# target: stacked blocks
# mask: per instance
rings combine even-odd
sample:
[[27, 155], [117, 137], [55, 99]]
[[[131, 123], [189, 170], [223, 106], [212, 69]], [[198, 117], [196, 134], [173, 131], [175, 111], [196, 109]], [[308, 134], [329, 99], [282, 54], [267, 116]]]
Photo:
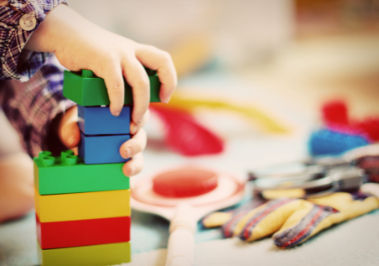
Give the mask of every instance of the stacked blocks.
[[[37, 238], [39, 245], [39, 253], [42, 265], [103, 265], [118, 264], [130, 261], [130, 232], [131, 222], [129, 178], [123, 175], [122, 168], [123, 164], [126, 160], [119, 155], [119, 149], [122, 143], [130, 138], [129, 132], [132, 100], [130, 87], [125, 85], [125, 105], [119, 117], [112, 116], [109, 110], [109, 101], [103, 79], [94, 76], [91, 71], [83, 70], [81, 75], [65, 71], [64, 88], [64, 95], [78, 104], [79, 126], [81, 133], [81, 142], [79, 148], [79, 158], [71, 151], [63, 151], [60, 156], [55, 157], [48, 151], [41, 152], [38, 157], [34, 158], [35, 201], [37, 232]], [[147, 71], [151, 84], [151, 101], [159, 101], [159, 81], [157, 75], [151, 71]]]
[[[130, 261], [130, 228], [129, 179], [122, 174], [122, 163], [97, 165], [87, 165], [71, 151], [65, 151], [58, 157], [53, 157], [50, 152], [41, 152], [39, 156], [34, 159], [34, 171], [36, 192], [35, 201], [37, 232], [37, 237], [39, 244], [42, 265], [96, 265], [113, 264]], [[96, 250], [102, 253], [94, 255], [97, 259], [92, 256], [84, 256], [85, 253], [90, 254]], [[116, 249], [110, 249], [108, 245], [116, 245]]]
[[[84, 163], [89, 164], [99, 164], [124, 162], [128, 160], [121, 157], [119, 151], [121, 144], [130, 138], [129, 132], [130, 122], [131, 107], [133, 100], [131, 87], [125, 82], [125, 94], [124, 101], [125, 105], [118, 117], [112, 116], [108, 107], [104, 107], [110, 104], [106, 87], [103, 79], [95, 76], [91, 70], [82, 70], [81, 74], [67, 71], [64, 72], [64, 77], [63, 92], [64, 96], [70, 99], [78, 104], [79, 124], [81, 132], [81, 143], [79, 149], [79, 153], [80, 157], [84, 158]], [[160, 84], [159, 79], [154, 71], [147, 70], [150, 83], [150, 102], [159, 102], [159, 92]]]

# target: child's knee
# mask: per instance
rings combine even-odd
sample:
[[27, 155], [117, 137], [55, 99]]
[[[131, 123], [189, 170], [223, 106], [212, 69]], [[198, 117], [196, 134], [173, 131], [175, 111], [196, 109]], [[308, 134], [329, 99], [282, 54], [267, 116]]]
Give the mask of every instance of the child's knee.
[[20, 217], [25, 214], [33, 208], [34, 201], [33, 200], [34, 193], [33, 182], [33, 165], [31, 159], [26, 154], [20, 153], [5, 157], [0, 158], [0, 222], [6, 220]]

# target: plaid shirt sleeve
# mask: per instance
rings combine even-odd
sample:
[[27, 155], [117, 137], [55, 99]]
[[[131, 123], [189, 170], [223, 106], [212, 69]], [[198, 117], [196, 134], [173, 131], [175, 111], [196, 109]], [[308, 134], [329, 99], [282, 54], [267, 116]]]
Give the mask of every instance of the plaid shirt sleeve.
[[66, 0], [0, 0], [0, 81], [1, 107], [8, 119], [19, 134], [22, 143], [26, 151], [32, 156], [36, 156], [41, 149], [46, 149], [50, 150], [61, 146], [57, 133], [57, 127], [59, 118], [66, 109], [74, 105], [71, 101], [64, 99], [62, 94], [63, 74], [63, 69], [52, 54], [27, 51], [23, 48], [33, 32], [43, 20], [48, 12], [61, 3], [66, 3]]
[[1, 64], [0, 75], [0, 79], [10, 79], [8, 78], [26, 80], [32, 76], [42, 65], [45, 62], [46, 54], [38, 52], [31, 52], [23, 49], [33, 32], [44, 19], [47, 13], [61, 3], [66, 3], [66, 0], [0, 0], [0, 58]]
[[1, 107], [10, 122], [19, 134], [21, 142], [26, 152], [32, 156], [36, 156], [42, 150], [49, 150], [54, 153], [58, 153], [65, 148], [58, 138], [58, 126], [59, 118], [66, 110], [74, 105], [74, 103], [64, 98], [62, 94], [63, 76], [63, 69], [54, 56], [49, 56], [42, 67], [28, 81], [24, 82], [17, 80], [4, 80], [0, 82]]

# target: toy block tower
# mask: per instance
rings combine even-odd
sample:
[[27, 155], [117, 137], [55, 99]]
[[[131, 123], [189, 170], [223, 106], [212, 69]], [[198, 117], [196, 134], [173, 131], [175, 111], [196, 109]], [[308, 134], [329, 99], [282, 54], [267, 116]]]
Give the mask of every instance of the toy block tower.
[[[119, 155], [119, 148], [121, 144], [130, 138], [130, 121], [132, 102], [132, 94], [130, 86], [125, 83], [125, 104], [120, 115], [116, 117], [112, 116], [109, 109], [109, 101], [106, 88], [103, 80], [93, 75], [92, 71], [84, 70], [80, 73], [65, 71], [63, 92], [65, 96], [78, 104], [79, 126], [81, 133], [81, 142], [79, 148], [79, 156], [74, 155], [73, 151], [63, 151], [60, 156], [55, 157], [48, 151], [41, 152], [38, 157], [34, 158], [35, 196], [37, 235], [41, 265], [104, 265], [117, 264], [130, 261], [130, 195], [129, 178], [122, 174], [122, 165], [126, 160]], [[154, 72], [147, 70], [150, 80], [151, 102], [159, 102], [159, 78]]]

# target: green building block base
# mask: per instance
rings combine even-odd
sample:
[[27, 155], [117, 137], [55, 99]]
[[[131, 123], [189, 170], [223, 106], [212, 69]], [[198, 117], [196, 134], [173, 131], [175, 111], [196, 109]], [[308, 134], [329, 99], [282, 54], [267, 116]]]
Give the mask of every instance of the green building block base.
[[[103, 79], [95, 76], [92, 72], [93, 71], [84, 70], [80, 73], [65, 71], [64, 74], [63, 95], [67, 98], [82, 106], [94, 106], [109, 105], [110, 103], [105, 83]], [[149, 70], [147, 72], [150, 83], [150, 102], [160, 102], [159, 91], [160, 93], [160, 83], [159, 78], [155, 72]], [[124, 105], [133, 105], [132, 88], [124, 81], [125, 89]]]
[[129, 178], [124, 175], [122, 171], [123, 163], [86, 165], [78, 160], [81, 160], [70, 151], [62, 152], [61, 157], [53, 157], [50, 152], [41, 152], [39, 156], [34, 159], [34, 170], [35, 184], [40, 195], [47, 195], [71, 193], [90, 192], [129, 189]]
[[82, 266], [111, 265], [125, 263], [130, 262], [131, 258], [131, 251], [129, 242], [120, 242], [122, 243], [117, 243], [98, 245], [75, 247], [66, 248], [50, 249], [42, 250], [38, 245], [38, 249], [39, 254], [40, 262], [42, 266], [68, 266], [66, 265], [75, 266]]

